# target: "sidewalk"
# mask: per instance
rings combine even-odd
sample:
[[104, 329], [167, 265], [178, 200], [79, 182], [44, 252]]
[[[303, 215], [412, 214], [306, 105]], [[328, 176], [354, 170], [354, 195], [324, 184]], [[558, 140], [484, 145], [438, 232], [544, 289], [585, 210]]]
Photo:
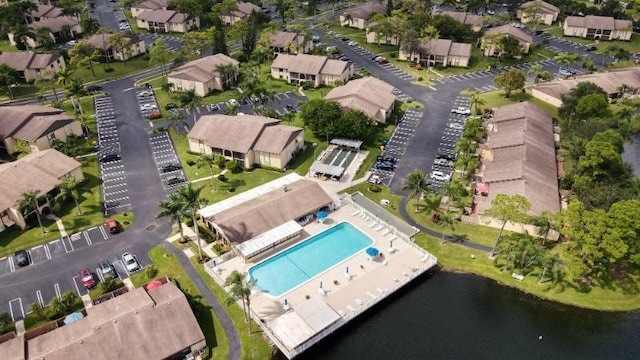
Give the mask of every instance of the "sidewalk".
[[[213, 250], [213, 242], [208, 244], [201, 238], [202, 252], [211, 258], [219, 256]], [[192, 228], [183, 223], [182, 225], [185, 238], [187, 238], [195, 242], [196, 241], [196, 237], [195, 233]], [[180, 239], [180, 232], [166, 239], [166, 241], [172, 243]], [[188, 248], [182, 251], [189, 257], [196, 255], [190, 248]]]
[[45, 217], [48, 219], [53, 220], [55, 221], [60, 233], [61, 237], [66, 237], [68, 236], [65, 227], [64, 229], [64, 225], [60, 218], [59, 218], [53, 214], [49, 214]]

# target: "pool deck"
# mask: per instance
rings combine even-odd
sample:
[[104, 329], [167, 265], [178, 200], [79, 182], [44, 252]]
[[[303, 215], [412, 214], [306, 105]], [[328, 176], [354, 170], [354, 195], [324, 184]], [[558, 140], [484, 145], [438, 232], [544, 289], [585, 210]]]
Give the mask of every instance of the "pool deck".
[[[347, 203], [329, 215], [329, 219], [324, 223], [314, 222], [304, 227], [303, 238], [286, 244], [286, 248], [341, 222], [349, 222], [374, 240], [374, 245], [384, 254], [380, 258], [372, 259], [362, 251], [320, 274], [281, 296], [274, 297], [265, 292], [252, 295], [251, 302], [252, 316], [270, 338], [288, 358], [293, 358], [308, 348], [414, 279], [436, 265], [437, 258], [412, 243], [405, 234], [394, 234], [391, 226], [385, 227], [368, 214], [361, 214], [362, 208], [352, 203]], [[214, 269], [206, 267], [208, 273], [221, 283], [232, 271], [246, 272], [252, 266], [266, 257], [259, 258], [254, 262], [245, 263], [242, 258], [236, 256], [220, 264]], [[392, 239], [394, 252], [388, 251]], [[285, 311], [285, 298], [289, 307]], [[348, 266], [348, 277], [345, 273]], [[320, 282], [324, 285], [321, 291]]]

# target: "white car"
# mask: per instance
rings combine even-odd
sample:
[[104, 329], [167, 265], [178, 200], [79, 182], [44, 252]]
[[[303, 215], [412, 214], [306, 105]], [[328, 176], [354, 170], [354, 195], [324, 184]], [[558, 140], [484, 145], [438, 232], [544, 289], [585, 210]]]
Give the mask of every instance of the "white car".
[[232, 99], [228, 100], [228, 102], [230, 105], [234, 105], [237, 104], [237, 100], [235, 99]]
[[66, 43], [66, 44], [70, 46], [73, 46], [77, 45], [78, 41], [77, 43], [77, 40], [71, 40]]
[[158, 107], [154, 104], [148, 103], [146, 104], [142, 104], [140, 107], [141, 111], [148, 110], [156, 110], [157, 108]]
[[436, 165], [448, 167], [452, 167], [454, 164], [454, 162], [453, 161], [442, 158], [438, 158], [434, 160], [434, 164]]
[[457, 130], [464, 130], [464, 125], [459, 123], [452, 123], [454, 122], [448, 124], [448, 126], [449, 128]]
[[434, 180], [441, 181], [445, 182], [450, 180], [451, 179], [451, 175], [449, 174], [445, 174], [444, 172], [440, 171], [434, 171], [430, 174], [430, 178]]
[[452, 113], [463, 115], [470, 115], [470, 109], [466, 107], [456, 107], [451, 110], [451, 114]]
[[127, 252], [122, 255], [122, 260], [128, 272], [134, 272], [140, 270], [140, 265], [136, 257], [130, 253], [128, 252]]
[[153, 94], [153, 92], [149, 90], [145, 90], [138, 93], [139, 98], [140, 97], [145, 97], [152, 96]]
[[357, 42], [353, 41], [349, 41], [347, 44], [350, 46], [357, 46], [358, 44]]

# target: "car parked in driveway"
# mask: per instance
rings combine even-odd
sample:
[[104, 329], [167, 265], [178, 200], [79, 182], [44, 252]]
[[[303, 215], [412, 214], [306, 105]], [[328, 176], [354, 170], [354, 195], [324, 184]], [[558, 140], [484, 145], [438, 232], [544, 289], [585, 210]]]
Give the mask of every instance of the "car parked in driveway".
[[132, 254], [128, 252], [124, 252], [122, 256], [122, 260], [128, 272], [134, 272], [140, 270], [140, 265], [136, 257]]
[[103, 260], [99, 262], [98, 269], [99, 269], [101, 273], [103, 278], [111, 277], [113, 278], [117, 278], [117, 274], [113, 265], [106, 260]]
[[445, 174], [444, 172], [440, 171], [433, 171], [432, 173], [431, 171], [430, 177], [431, 179], [439, 181], [448, 181], [451, 179], [451, 175], [449, 174]]
[[87, 269], [85, 268], [86, 269], [81, 269], [79, 272], [79, 277], [84, 287], [88, 289], [93, 287], [97, 284], [94, 278], [92, 273]]
[[30, 261], [28, 252], [24, 250], [18, 250], [14, 255], [15, 258], [18, 265], [22, 267], [30, 265]]

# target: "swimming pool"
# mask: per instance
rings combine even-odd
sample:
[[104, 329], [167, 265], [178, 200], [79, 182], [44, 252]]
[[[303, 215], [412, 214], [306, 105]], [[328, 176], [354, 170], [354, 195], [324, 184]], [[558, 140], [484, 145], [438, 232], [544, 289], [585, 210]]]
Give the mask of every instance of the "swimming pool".
[[257, 287], [275, 297], [282, 295], [326, 270], [371, 245], [374, 241], [349, 223], [342, 222], [298, 244], [275, 255], [250, 268], [249, 273], [251, 279], [257, 279]]

